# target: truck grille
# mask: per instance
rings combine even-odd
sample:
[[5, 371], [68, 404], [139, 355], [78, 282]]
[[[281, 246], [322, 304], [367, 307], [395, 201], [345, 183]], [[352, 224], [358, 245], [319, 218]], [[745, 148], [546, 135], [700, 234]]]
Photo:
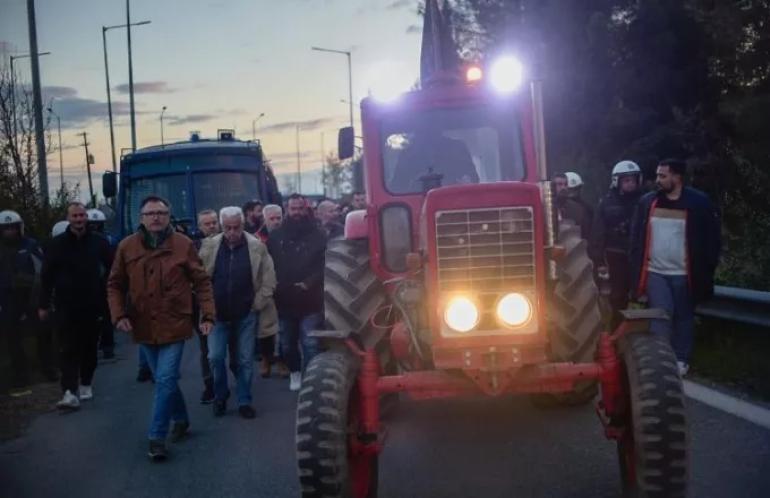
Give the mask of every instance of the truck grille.
[[535, 290], [535, 268], [533, 211], [531, 207], [506, 207], [506, 208], [441, 211], [436, 214], [436, 230], [438, 282], [439, 290], [443, 293], [459, 291], [471, 293], [480, 299], [483, 311], [490, 311], [502, 292]]

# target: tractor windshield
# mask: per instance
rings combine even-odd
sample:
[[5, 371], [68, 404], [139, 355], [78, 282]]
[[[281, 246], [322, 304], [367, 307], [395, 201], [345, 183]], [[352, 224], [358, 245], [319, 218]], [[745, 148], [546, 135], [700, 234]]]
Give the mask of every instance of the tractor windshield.
[[431, 183], [430, 178], [444, 186], [460, 184], [481, 183], [523, 179], [525, 172], [520, 137], [516, 119], [509, 109], [494, 109], [486, 107], [442, 109], [385, 118], [382, 124], [382, 143], [385, 184], [390, 193], [401, 194], [424, 192]]

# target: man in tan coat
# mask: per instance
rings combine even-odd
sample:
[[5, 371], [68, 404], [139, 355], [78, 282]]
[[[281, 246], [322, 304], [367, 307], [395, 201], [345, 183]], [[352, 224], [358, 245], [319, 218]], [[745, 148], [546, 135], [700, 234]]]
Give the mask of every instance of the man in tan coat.
[[174, 231], [170, 225], [170, 207], [167, 201], [157, 196], [148, 196], [140, 205], [141, 225], [137, 232], [122, 241], [118, 247], [108, 284], [108, 298], [112, 320], [118, 329], [131, 333], [145, 355], [155, 379], [155, 392], [152, 418], [149, 433], [149, 457], [154, 461], [166, 459], [167, 455], [165, 443], [169, 425], [173, 420], [172, 442], [183, 438], [189, 430], [189, 420], [184, 399], [178, 385], [179, 369], [185, 340], [193, 335], [193, 290], [201, 307], [200, 330], [205, 335], [209, 334], [213, 326], [215, 312], [211, 282], [201, 263], [192, 241], [185, 236]]
[[243, 212], [239, 207], [224, 207], [220, 212], [220, 223], [224, 233], [201, 241], [200, 255], [207, 273], [211, 276], [217, 312], [214, 330], [209, 337], [209, 359], [213, 378], [215, 399], [213, 407], [215, 416], [224, 416], [229, 395], [227, 372], [225, 365], [225, 353], [231, 339], [236, 339], [238, 364], [236, 380], [238, 411], [243, 418], [254, 418], [255, 412], [252, 406], [251, 386], [254, 366], [255, 328], [273, 309], [272, 298], [276, 283], [272, 260], [264, 244], [255, 237], [244, 231], [245, 219]]

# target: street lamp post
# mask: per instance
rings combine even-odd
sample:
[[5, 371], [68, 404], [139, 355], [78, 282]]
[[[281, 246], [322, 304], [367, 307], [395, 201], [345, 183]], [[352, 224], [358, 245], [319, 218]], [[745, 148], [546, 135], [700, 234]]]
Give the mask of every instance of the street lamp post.
[[[16, 121], [17, 123], [16, 114], [15, 85], [14, 60], [26, 58], [30, 58], [32, 54], [21, 54], [23, 55], [10, 56], [10, 92], [12, 121], [11, 125], [14, 144], [17, 147], [17, 139], [16, 141], [17, 132]], [[49, 55], [52, 53], [50, 52], [39, 52], [37, 56]]]
[[302, 193], [301, 182], [302, 182], [301, 175], [300, 147], [300, 135], [299, 137], [300, 127], [298, 123], [296, 126], [296, 148], [297, 170], [297, 193]]
[[324, 48], [314, 46], [310, 48], [315, 51], [334, 53], [344, 55], [347, 57], [348, 67], [349, 101], [348, 99], [349, 109], [349, 114], [350, 126], [353, 127], [353, 101], [352, 78], [352, 67], [351, 52], [347, 51]]
[[60, 174], [61, 192], [63, 193], [64, 186], [63, 163], [62, 143], [61, 130], [61, 123], [60, 116], [56, 113], [55, 113], [51, 107], [47, 107], [47, 111], [57, 119], [58, 137], [59, 160], [60, 164]]
[[163, 106], [160, 115], [160, 123], [161, 141], [161, 145], [164, 146], [164, 137], [163, 118], [164, 114], [167, 108], [167, 106]]
[[[105, 73], [107, 96], [110, 133], [111, 147], [111, 155], [113, 171], [117, 171], [116, 162], [114, 131], [110, 82], [109, 77], [108, 54], [106, 42], [106, 32], [111, 29], [120, 28], [125, 28], [129, 25], [123, 24], [120, 25], [102, 26]], [[136, 26], [150, 24], [150, 20], [131, 24], [131, 25]], [[130, 83], [130, 90], [133, 95], [133, 87]]]
[[265, 112], [261, 112], [256, 118], [252, 120], [252, 137], [255, 142], [256, 140], [256, 124], [259, 120], [265, 116]]

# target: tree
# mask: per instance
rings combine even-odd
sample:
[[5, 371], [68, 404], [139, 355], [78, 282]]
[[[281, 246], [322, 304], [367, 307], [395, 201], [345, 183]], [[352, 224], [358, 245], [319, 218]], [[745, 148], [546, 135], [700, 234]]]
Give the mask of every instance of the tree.
[[[6, 65], [0, 68], [0, 209], [11, 209], [17, 211], [25, 221], [28, 231], [41, 238], [48, 236], [50, 228], [54, 221], [62, 218], [64, 208], [68, 202], [77, 196], [77, 186], [58, 191], [51, 204], [51, 210], [45, 209], [40, 193], [37, 170], [32, 97], [29, 86], [16, 75], [12, 82], [10, 71]], [[51, 142], [49, 134], [47, 148], [50, 152]]]
[[343, 195], [351, 192], [353, 188], [352, 184], [353, 178], [353, 163], [363, 160], [359, 157], [350, 161], [340, 161], [335, 153], [330, 153], [326, 158], [324, 170], [322, 176], [322, 182], [327, 197], [337, 199]]

